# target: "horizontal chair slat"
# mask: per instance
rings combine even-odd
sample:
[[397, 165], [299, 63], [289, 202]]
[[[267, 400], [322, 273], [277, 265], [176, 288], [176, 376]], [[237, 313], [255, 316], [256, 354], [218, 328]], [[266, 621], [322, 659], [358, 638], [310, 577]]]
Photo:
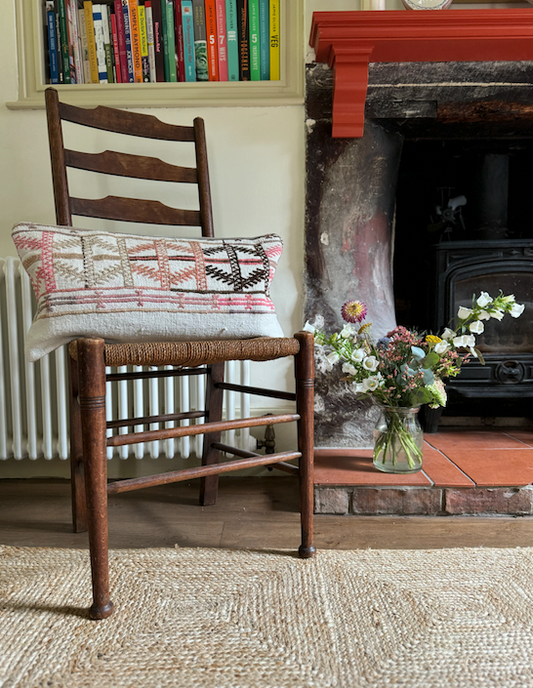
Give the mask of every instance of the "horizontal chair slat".
[[94, 154], [69, 150], [65, 151], [65, 162], [68, 167], [105, 174], [132, 178], [171, 182], [192, 183], [197, 183], [197, 169], [172, 165], [157, 158], [128, 154], [119, 152], [109, 151]]
[[111, 373], [106, 375], [106, 381], [113, 382], [129, 380], [146, 379], [173, 377], [180, 377], [200, 375], [207, 375], [207, 368], [196, 368], [194, 369], [158, 370], [152, 371], [147, 371], [120, 373]]
[[200, 211], [178, 209], [169, 207], [158, 201], [153, 201], [122, 197], [108, 196], [101, 199], [90, 199], [70, 198], [71, 213], [75, 215], [128, 222], [136, 222], [148, 224], [166, 224], [178, 226], [200, 226]]
[[[214, 442], [210, 446], [221, 451], [235, 456], [239, 456], [245, 458], [263, 456], [260, 454], [240, 449], [222, 443]], [[276, 463], [274, 467], [282, 471], [295, 475], [299, 475], [300, 471], [298, 466], [281, 461]]]
[[124, 420], [107, 421], [106, 426], [107, 428], [132, 427], [139, 425], [147, 425], [151, 424], [199, 418], [205, 417], [206, 413], [202, 411], [196, 411], [194, 412], [185, 412], [170, 414], [166, 414], [155, 416], [151, 416], [132, 418]]
[[216, 384], [216, 387], [225, 390], [246, 393], [261, 396], [272, 397], [287, 400], [296, 401], [296, 394], [291, 392], [287, 392], [262, 388], [223, 382]]
[[107, 446], [120, 446], [166, 439], [203, 434], [220, 432], [228, 430], [251, 427], [256, 427], [293, 422], [301, 419], [299, 414], [281, 414], [233, 420], [213, 422], [199, 425], [187, 426], [175, 428], [171, 428], [119, 435], [116, 435], [107, 439]]
[[107, 485], [107, 494], [115, 494], [160, 485], [189, 480], [210, 475], [214, 475], [259, 466], [269, 465], [300, 458], [301, 452], [283, 452], [278, 454], [239, 459], [220, 464], [214, 464], [168, 472], [151, 476], [116, 481]]
[[62, 119], [78, 124], [116, 133], [160, 140], [175, 141], [195, 141], [194, 128], [190, 126], [172, 125], [162, 122], [154, 116], [99, 106], [95, 108], [80, 108], [64, 103], [59, 103], [60, 115]]

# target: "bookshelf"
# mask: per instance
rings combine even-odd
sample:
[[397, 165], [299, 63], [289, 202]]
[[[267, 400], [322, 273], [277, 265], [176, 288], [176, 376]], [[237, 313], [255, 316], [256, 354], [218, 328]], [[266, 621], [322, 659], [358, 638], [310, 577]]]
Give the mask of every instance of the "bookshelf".
[[[280, 11], [281, 71], [279, 81], [146, 83], [128, 84], [90, 84], [56, 85], [62, 99], [75, 105], [92, 107], [98, 104], [114, 107], [157, 108], [177, 107], [290, 105], [303, 103], [304, 90], [303, 29], [304, 0], [281, 0]], [[15, 0], [19, 78], [19, 99], [5, 104], [10, 109], [33, 109], [44, 108], [44, 90], [49, 86], [45, 82], [45, 28], [42, 15], [42, 0]]]

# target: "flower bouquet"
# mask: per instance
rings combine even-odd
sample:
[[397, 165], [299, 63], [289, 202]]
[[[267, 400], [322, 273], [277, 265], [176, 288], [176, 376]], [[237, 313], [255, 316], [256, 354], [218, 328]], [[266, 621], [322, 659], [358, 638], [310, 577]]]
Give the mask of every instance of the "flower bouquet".
[[501, 320], [507, 312], [516, 319], [523, 313], [524, 305], [516, 303], [514, 295], [506, 296], [502, 293], [493, 299], [484, 291], [479, 297], [473, 296], [471, 308], [460, 306], [453, 327], [446, 327], [440, 336], [420, 334], [399, 326], [375, 342], [370, 335], [371, 323], [364, 323], [367, 312], [365, 304], [356, 300], [345, 303], [340, 312], [346, 323], [341, 331], [328, 335], [323, 331], [324, 320], [319, 316], [313, 324], [306, 323], [305, 329], [314, 333], [316, 348], [315, 354], [317, 369], [325, 373], [331, 371], [336, 364], [341, 363], [345, 379], [358, 396], [371, 396], [381, 408], [382, 414], [375, 431], [374, 466], [382, 471], [407, 473], [421, 470], [423, 437], [416, 415], [421, 405], [426, 404], [433, 408], [446, 405], [447, 399], [444, 381], [459, 374], [463, 363], [472, 356], [484, 362], [476, 343], [476, 336], [484, 331], [484, 321], [491, 319]]

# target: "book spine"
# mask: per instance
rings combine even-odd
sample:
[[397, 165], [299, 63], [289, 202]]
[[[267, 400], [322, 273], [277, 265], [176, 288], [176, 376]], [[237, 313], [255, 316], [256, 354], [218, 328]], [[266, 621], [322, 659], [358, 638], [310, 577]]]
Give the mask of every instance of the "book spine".
[[140, 45], [140, 40], [138, 16], [138, 4], [137, 0], [128, 0], [129, 7], [131, 40], [135, 83], [142, 83], [143, 79], [142, 74], [142, 65]]
[[84, 83], [91, 83], [91, 71], [90, 66], [88, 42], [85, 13], [84, 9], [78, 9], [78, 22], [81, 46], [81, 56], [83, 68], [84, 79]]
[[250, 46], [250, 80], [260, 80], [260, 46], [259, 23], [259, 0], [249, 0], [249, 24]]
[[147, 33], [148, 56], [149, 62], [150, 81], [155, 84], [156, 80], [156, 64], [155, 53], [154, 30], [151, 0], [145, 0], [145, 13]]
[[46, 9], [47, 30], [48, 42], [48, 52], [49, 60], [50, 82], [52, 84], [58, 84], [59, 82], [58, 60], [57, 43], [56, 22], [53, 2], [46, 2]]
[[63, 83], [67, 84], [71, 84], [71, 76], [69, 52], [69, 45], [67, 21], [66, 0], [58, 0], [58, 8], [60, 27], [60, 49], [63, 77]]
[[228, 78], [229, 81], [239, 81], [239, 53], [238, 32], [237, 9], [236, 0], [226, 0], [226, 22], [227, 44]]
[[55, 21], [57, 42], [58, 64], [58, 71], [59, 83], [64, 84], [63, 63], [61, 49], [61, 36], [60, 21], [59, 12], [56, 5], [55, 12]]
[[194, 35], [195, 39], [195, 47], [196, 77], [197, 81], [209, 81], [207, 51], [207, 45], [204, 0], [193, 0]]
[[175, 28], [175, 24], [173, 0], [166, 0], [166, 20], [164, 25], [166, 30], [168, 51], [168, 81], [173, 82], [177, 82], [176, 59]]
[[269, 19], [269, 0], [259, 0], [259, 10], [260, 56], [260, 80], [270, 80], [270, 42]]
[[181, 3], [181, 0], [175, 0], [175, 24], [176, 50], [177, 72], [178, 80], [182, 82], [186, 80], [185, 77], [184, 49], [183, 40], [183, 23]]
[[131, 27], [129, 15], [129, 7], [128, 0], [122, 0], [122, 7], [124, 23], [127, 68], [128, 76], [128, 83], [135, 83], [135, 77], [133, 61], [133, 57], [131, 37]]
[[191, 0], [182, 0], [181, 3], [184, 53], [185, 81], [190, 82], [196, 81], [195, 55], [194, 38], [194, 29], [193, 8]]
[[156, 82], [165, 82], [164, 67], [164, 51], [163, 38], [162, 21], [161, 4], [160, 0], [153, 0], [152, 5], [153, 30], [154, 34], [154, 46], [156, 66]]
[[110, 30], [109, 8], [106, 4], [102, 4], [101, 7], [103, 32], [105, 56], [105, 60], [107, 76], [107, 83], [114, 83], [113, 56], [112, 42]]
[[119, 60], [116, 64], [118, 73], [118, 64], [120, 67], [120, 83], [129, 83], [125, 33], [124, 17], [121, 0], [114, 0], [115, 18], [117, 36], [119, 57]]
[[218, 58], [219, 80], [222, 81], [229, 81], [228, 70], [227, 36], [226, 7], [226, 0], [216, 0], [217, 38], [218, 36]]
[[83, 83], [83, 70], [80, 52], [79, 41], [78, 14], [76, 0], [69, 0], [68, 11], [69, 9], [70, 42], [74, 72], [75, 83], [79, 84]]
[[150, 69], [148, 55], [148, 47], [145, 6], [139, 3], [138, 8], [139, 30], [140, 42], [141, 62], [142, 68], [143, 82], [150, 82]]
[[216, 0], [205, 0], [206, 31], [207, 43], [208, 70], [209, 80], [212, 81], [219, 81], [217, 38], [217, 33], [216, 4]]
[[90, 70], [90, 83], [99, 83], [98, 64], [97, 57], [95, 36], [93, 14], [93, 6], [91, 0], [84, 0], [84, 9], [88, 47]]
[[169, 83], [170, 79], [170, 68], [169, 61], [168, 40], [168, 36], [166, 26], [167, 19], [166, 10], [166, 0], [160, 0], [161, 8], [161, 18], [162, 40], [163, 44], [164, 66], [164, 81]]
[[108, 83], [105, 51], [104, 36], [102, 15], [101, 4], [93, 4], [93, 19], [95, 38], [99, 83]]
[[120, 55], [118, 43], [118, 34], [116, 20], [116, 13], [112, 12], [110, 17], [111, 25], [111, 32], [113, 52], [114, 64], [114, 74], [116, 83], [122, 83], [122, 78], [120, 62]]
[[270, 80], [280, 80], [280, 4], [279, 0], [270, 0], [270, 20], [269, 24], [270, 36]]
[[72, 23], [71, 2], [70, 0], [65, 0], [65, 6], [67, 18], [68, 47], [69, 53], [69, 58], [70, 74], [71, 84], [76, 84], [76, 74], [74, 57], [72, 37], [73, 33]]
[[237, 0], [238, 31], [240, 80], [245, 81], [250, 80], [249, 36], [248, 0]]

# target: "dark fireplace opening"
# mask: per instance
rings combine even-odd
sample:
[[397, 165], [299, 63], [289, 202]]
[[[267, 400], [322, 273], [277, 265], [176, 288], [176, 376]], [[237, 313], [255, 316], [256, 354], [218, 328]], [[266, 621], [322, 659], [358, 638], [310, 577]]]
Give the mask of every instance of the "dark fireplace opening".
[[505, 293], [513, 293], [518, 301], [526, 304], [526, 310], [518, 321], [507, 316], [502, 322], [488, 321], [485, 332], [477, 340], [486, 362], [484, 367], [474, 360], [463, 368], [462, 375], [448, 384], [450, 402], [444, 413], [451, 416], [463, 415], [493, 417], [529, 415], [523, 400], [533, 396], [533, 335], [531, 325], [533, 302], [533, 210], [530, 184], [533, 140], [523, 138], [486, 140], [404, 140], [396, 194], [393, 252], [393, 278], [396, 315], [397, 321], [407, 327], [438, 334], [456, 313], [459, 305], [470, 305], [473, 294], [485, 290], [495, 297], [500, 289]]

